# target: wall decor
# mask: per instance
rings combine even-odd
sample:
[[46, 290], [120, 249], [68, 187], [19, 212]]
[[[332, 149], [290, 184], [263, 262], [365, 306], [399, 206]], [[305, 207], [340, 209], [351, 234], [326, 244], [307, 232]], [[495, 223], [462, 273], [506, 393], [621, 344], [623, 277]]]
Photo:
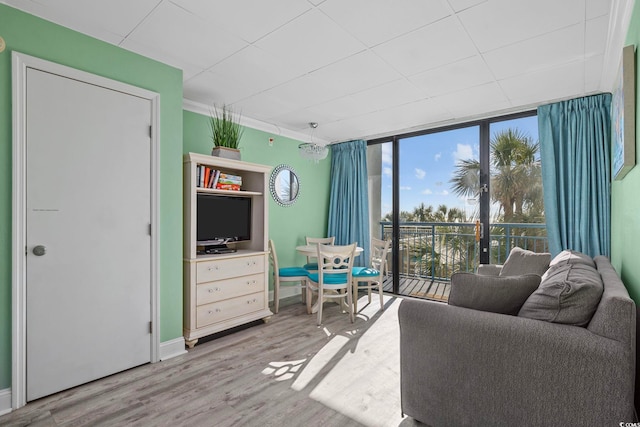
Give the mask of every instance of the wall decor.
[[300, 192], [300, 180], [294, 169], [290, 166], [283, 164], [281, 164], [272, 171], [269, 184], [272, 197], [277, 204], [284, 207], [292, 205], [298, 199]]
[[611, 109], [612, 149], [612, 175], [615, 180], [621, 180], [635, 165], [635, 115], [635, 85], [636, 81], [635, 64], [635, 45], [630, 45], [623, 48], [621, 63], [613, 93]]

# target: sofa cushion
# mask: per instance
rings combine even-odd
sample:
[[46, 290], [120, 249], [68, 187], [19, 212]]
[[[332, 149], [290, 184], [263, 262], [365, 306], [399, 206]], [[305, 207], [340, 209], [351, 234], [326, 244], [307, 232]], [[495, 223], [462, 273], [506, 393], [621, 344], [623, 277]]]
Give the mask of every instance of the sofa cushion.
[[451, 278], [451, 287], [448, 302], [451, 305], [484, 311], [505, 314], [516, 315], [523, 304], [540, 283], [540, 276], [535, 274], [529, 274], [518, 276], [486, 276], [469, 273], [454, 273]]
[[562, 263], [550, 267], [537, 290], [531, 294], [518, 313], [519, 316], [551, 322], [580, 326], [587, 326], [598, 306], [604, 288], [601, 276], [595, 268], [581, 263]]
[[511, 251], [500, 272], [500, 276], [515, 276], [527, 274], [536, 274], [542, 276], [548, 268], [552, 256], [548, 253], [538, 253], [522, 249], [518, 247], [514, 247]]
[[571, 250], [564, 250], [554, 257], [550, 262], [549, 267], [557, 265], [570, 264], [580, 264], [587, 265], [591, 267], [596, 268], [595, 263], [591, 257], [583, 253], [577, 251]]

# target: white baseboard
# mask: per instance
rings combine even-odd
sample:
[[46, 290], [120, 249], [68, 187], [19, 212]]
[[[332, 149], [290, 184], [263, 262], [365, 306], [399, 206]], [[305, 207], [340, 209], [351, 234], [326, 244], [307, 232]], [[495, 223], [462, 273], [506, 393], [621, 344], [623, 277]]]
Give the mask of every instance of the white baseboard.
[[181, 337], [168, 341], [160, 343], [160, 360], [165, 360], [182, 355], [187, 353], [185, 346], [185, 342], [184, 337]]
[[11, 388], [6, 389], [0, 390], [0, 415], [3, 415], [8, 413], [12, 411], [12, 407], [11, 405], [12, 399], [11, 392]]
[[[280, 289], [280, 299], [281, 299], [298, 295], [301, 295], [301, 291], [300, 289], [295, 287], [291, 287], [281, 286]], [[274, 296], [273, 294], [273, 290], [269, 290], [269, 302], [273, 301]]]

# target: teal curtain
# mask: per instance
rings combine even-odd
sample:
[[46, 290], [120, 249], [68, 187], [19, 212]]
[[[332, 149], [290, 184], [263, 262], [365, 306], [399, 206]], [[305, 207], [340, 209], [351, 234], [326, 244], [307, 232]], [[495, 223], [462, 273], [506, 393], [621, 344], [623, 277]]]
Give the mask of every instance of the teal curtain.
[[611, 174], [610, 151], [610, 114], [611, 94], [606, 93], [545, 105], [538, 108], [539, 133], [546, 223], [550, 250], [554, 255], [565, 249], [573, 249], [592, 256], [599, 255], [610, 256], [610, 192]]
[[332, 152], [330, 176], [330, 197], [328, 223], [328, 236], [335, 236], [337, 245], [350, 244], [354, 242], [364, 249], [363, 255], [354, 258], [354, 265], [367, 266], [370, 252], [368, 190], [368, 178], [366, 157], [367, 151], [366, 141], [361, 140], [347, 142], [331, 145]]

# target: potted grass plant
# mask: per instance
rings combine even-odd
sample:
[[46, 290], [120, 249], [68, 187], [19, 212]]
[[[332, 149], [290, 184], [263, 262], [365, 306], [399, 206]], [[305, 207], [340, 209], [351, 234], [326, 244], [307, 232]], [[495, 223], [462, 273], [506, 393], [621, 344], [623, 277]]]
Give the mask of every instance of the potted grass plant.
[[[210, 115], [210, 122], [211, 136], [213, 144], [212, 155], [215, 156], [239, 160], [241, 159], [239, 148], [240, 141], [244, 130], [242, 126], [237, 122], [233, 122], [233, 111], [225, 105], [220, 109], [212, 108]], [[239, 121], [241, 115], [237, 115]]]

